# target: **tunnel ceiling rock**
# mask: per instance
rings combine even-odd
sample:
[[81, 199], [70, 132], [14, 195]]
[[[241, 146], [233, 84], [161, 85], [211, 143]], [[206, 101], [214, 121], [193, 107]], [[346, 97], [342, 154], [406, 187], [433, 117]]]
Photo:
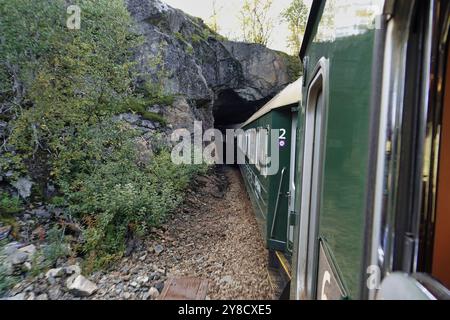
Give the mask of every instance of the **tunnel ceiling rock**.
[[[136, 24], [137, 32], [143, 36], [144, 42], [136, 52], [136, 61], [140, 76], [138, 80], [140, 86], [146, 82], [161, 83], [165, 93], [184, 98], [180, 114], [168, 118], [177, 120], [176, 126], [183, 122], [179, 118], [186, 114], [186, 121], [190, 121], [193, 114], [195, 119], [206, 121], [205, 127], [212, 127], [215, 123], [237, 123], [244, 120], [250, 114], [261, 107], [263, 102], [272, 97], [293, 80], [289, 73], [289, 57], [285, 54], [271, 50], [261, 45], [229, 41], [209, 29], [201, 19], [193, 17], [158, 0], [127, 0], [127, 7]], [[191, 113], [185, 110], [184, 101], [192, 108]], [[236, 99], [224, 100], [231, 95]], [[173, 108], [173, 112], [177, 113], [180, 108]], [[176, 103], [180, 104], [179, 98]]]

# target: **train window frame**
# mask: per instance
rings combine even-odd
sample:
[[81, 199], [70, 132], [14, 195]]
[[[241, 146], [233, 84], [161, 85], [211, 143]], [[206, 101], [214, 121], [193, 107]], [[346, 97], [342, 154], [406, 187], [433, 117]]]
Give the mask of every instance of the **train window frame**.
[[[438, 69], [436, 64], [439, 60], [436, 55], [438, 46], [436, 42], [440, 29], [436, 22], [439, 0], [430, 7], [427, 2], [415, 1], [415, 7], [406, 2], [399, 2], [398, 14], [394, 19], [387, 22], [381, 97], [376, 171], [371, 234], [372, 239], [370, 265], [379, 267], [381, 272], [382, 288], [397, 272], [408, 275], [404, 280], [416, 282], [420, 288], [433, 294], [436, 298], [449, 297], [448, 292], [424, 270], [420, 266], [419, 250], [422, 240], [420, 231], [423, 217], [423, 173], [426, 166], [427, 148], [427, 136], [430, 129], [430, 120], [436, 120], [436, 95], [434, 91], [438, 82]], [[373, 299], [379, 293], [377, 289], [366, 288], [364, 294]]]
[[268, 154], [267, 156], [268, 148], [268, 129], [262, 127], [258, 129], [257, 150], [257, 167], [262, 176], [266, 177], [267, 175], [267, 160]]

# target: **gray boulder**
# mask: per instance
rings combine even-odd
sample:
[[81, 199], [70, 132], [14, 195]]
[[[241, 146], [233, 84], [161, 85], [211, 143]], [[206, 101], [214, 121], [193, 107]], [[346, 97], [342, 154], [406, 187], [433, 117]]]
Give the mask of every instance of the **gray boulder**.
[[26, 178], [21, 178], [12, 184], [17, 190], [20, 196], [24, 199], [26, 199], [30, 197], [31, 195], [31, 189], [33, 185], [33, 183], [30, 179]]
[[78, 274], [75, 274], [67, 279], [66, 284], [68, 290], [74, 295], [80, 297], [86, 297], [90, 296], [95, 293], [98, 289], [97, 285], [89, 280], [83, 276]]

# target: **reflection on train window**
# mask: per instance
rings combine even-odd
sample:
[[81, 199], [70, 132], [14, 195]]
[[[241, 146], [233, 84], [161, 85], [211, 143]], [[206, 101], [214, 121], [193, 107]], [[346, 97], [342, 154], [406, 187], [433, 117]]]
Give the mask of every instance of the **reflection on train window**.
[[264, 128], [260, 128], [258, 132], [257, 155], [257, 167], [263, 176], [267, 176], [268, 171], [267, 168], [269, 164], [268, 161], [268, 130]]
[[446, 78], [447, 80], [444, 100], [444, 104], [441, 130], [441, 135], [437, 135], [436, 142], [436, 149], [440, 150], [440, 154], [436, 157], [434, 167], [438, 170], [437, 179], [434, 184], [433, 187], [437, 193], [437, 198], [435, 206], [436, 210], [436, 214], [434, 218], [435, 225], [432, 262], [432, 275], [450, 289], [450, 199], [449, 195], [450, 185], [450, 97], [450, 70], [450, 53], [447, 65]]

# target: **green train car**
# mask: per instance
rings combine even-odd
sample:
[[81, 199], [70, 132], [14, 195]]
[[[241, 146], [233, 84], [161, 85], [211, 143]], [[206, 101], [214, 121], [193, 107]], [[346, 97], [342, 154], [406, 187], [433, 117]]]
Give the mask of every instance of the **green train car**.
[[[255, 114], [241, 127], [243, 132], [237, 139], [237, 147], [240, 152], [245, 155], [244, 162], [240, 167], [247, 188], [265, 241], [273, 253], [277, 251], [285, 253], [289, 256], [293, 247], [293, 227], [288, 224], [289, 210], [293, 211], [293, 198], [289, 195], [294, 194], [295, 185], [288, 183], [293, 180], [291, 175], [294, 171], [292, 155], [295, 155], [296, 141], [296, 115], [297, 110], [301, 97], [301, 90], [302, 80], [300, 79], [287, 87]], [[265, 165], [264, 158], [273, 153], [270, 141], [275, 141], [278, 154], [276, 168], [271, 168], [274, 172], [269, 172], [269, 165]]]
[[[289, 277], [290, 299], [450, 299], [450, 290], [450, 159], [450, 1], [440, 0], [313, 0], [300, 54], [303, 70], [298, 104], [278, 104], [275, 108], [266, 107], [243, 126], [251, 146], [255, 140], [250, 136], [264, 128], [286, 129], [286, 147], [270, 150], [281, 154], [278, 174], [266, 176], [249, 163], [240, 166], [265, 235], [269, 250], [276, 253]], [[281, 137], [269, 137], [277, 142]]]

